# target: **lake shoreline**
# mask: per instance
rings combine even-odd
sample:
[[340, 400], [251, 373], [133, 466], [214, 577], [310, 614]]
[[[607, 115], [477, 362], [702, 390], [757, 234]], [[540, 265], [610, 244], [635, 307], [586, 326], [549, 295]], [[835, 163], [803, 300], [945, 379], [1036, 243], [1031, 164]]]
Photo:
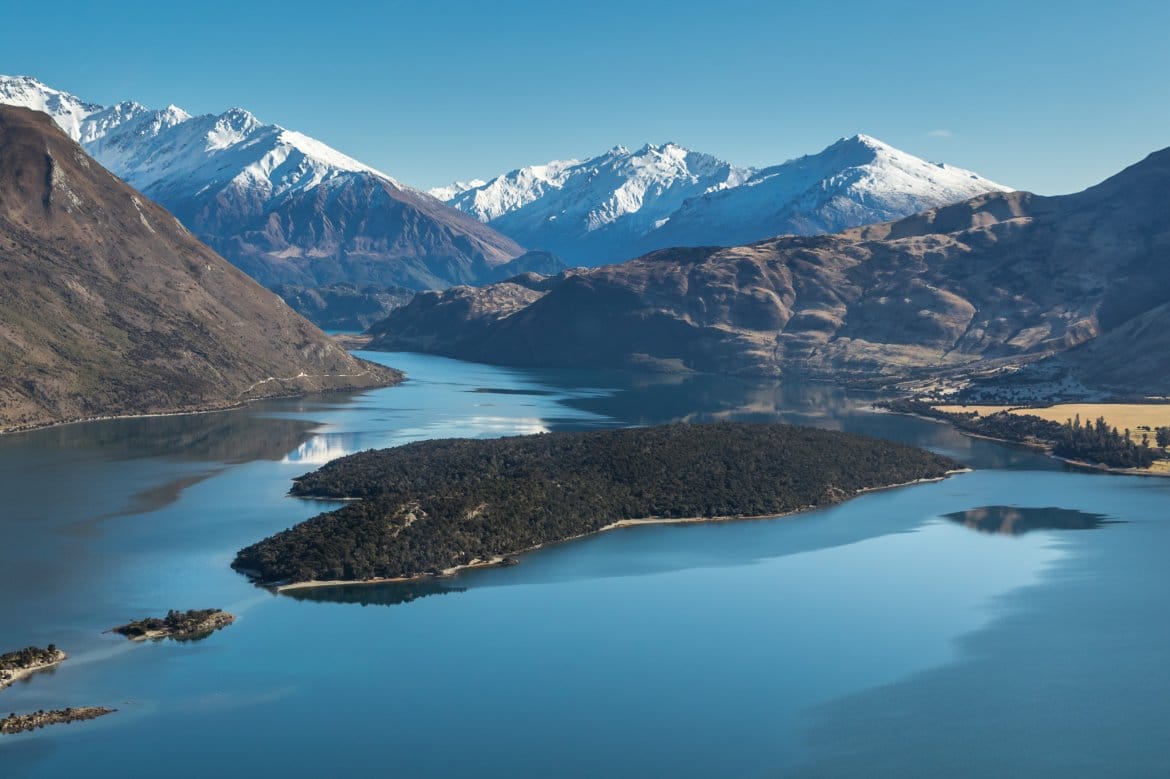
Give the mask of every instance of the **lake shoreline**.
[[948, 420], [916, 413], [893, 410], [875, 407], [871, 410], [875, 413], [887, 413], [916, 418], [945, 425], [962, 435], [970, 438], [1023, 447], [1043, 454], [1053, 460], [1081, 469], [1112, 475], [1126, 475], [1159, 478], [1170, 478], [1170, 471], [1155, 471], [1150, 469], [1120, 468], [1062, 457], [1053, 453], [1051, 445], [1038, 442], [1017, 440], [995, 437], [964, 430]]
[[182, 407], [173, 410], [136, 413], [102, 415], [0, 428], [0, 436], [31, 432], [79, 424], [110, 421], [202, 415], [243, 409], [256, 402], [289, 399], [346, 392], [362, 392], [398, 386], [408, 380], [404, 372], [397, 380], [389, 383], [364, 387], [335, 387], [309, 391], [259, 396], [220, 404]]
[[[882, 486], [863, 488], [839, 503], [823, 505], [812, 505], [778, 514], [718, 516], [708, 517], [651, 517], [640, 519], [621, 519], [592, 531], [506, 553], [502, 553], [485, 560], [473, 560], [468, 563], [443, 569], [439, 574], [425, 573], [407, 577], [388, 577], [348, 580], [314, 580], [271, 585], [261, 585], [278, 592], [285, 592], [294, 590], [357, 585], [373, 585], [416, 582], [451, 578], [463, 571], [510, 565], [506, 561], [518, 555], [534, 552], [553, 544], [568, 543], [614, 530], [641, 526], [668, 525], [708, 524], [743, 521], [753, 521], [788, 518], [837, 505], [865, 494], [930, 483], [940, 482], [955, 475], [972, 472], [973, 468], [961, 468], [949, 471], [941, 477], [919, 479]], [[344, 498], [337, 500], [353, 500]]]

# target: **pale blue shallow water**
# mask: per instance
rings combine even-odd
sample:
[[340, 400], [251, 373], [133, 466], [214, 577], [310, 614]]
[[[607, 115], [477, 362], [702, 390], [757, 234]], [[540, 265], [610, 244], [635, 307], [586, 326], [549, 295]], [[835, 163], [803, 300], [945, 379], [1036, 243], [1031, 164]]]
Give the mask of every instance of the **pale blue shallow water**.
[[[145, 769], [177, 776], [606, 776], [971, 775], [1159, 775], [1170, 761], [1170, 574], [1170, 481], [1073, 473], [1034, 453], [960, 436], [942, 425], [868, 411], [868, 399], [827, 387], [576, 371], [519, 371], [414, 355], [367, 355], [408, 370], [406, 385], [362, 394], [268, 403], [229, 413], [76, 425], [0, 438], [0, 648], [55, 642], [73, 655], [65, 665], [0, 693], [0, 711], [101, 704], [120, 709], [109, 718], [0, 739], [0, 777], [112, 776]], [[943, 482], [869, 494], [832, 509], [778, 520], [622, 530], [530, 553], [514, 568], [477, 571], [423, 586], [354, 587], [278, 596], [253, 586], [227, 566], [237, 549], [329, 507], [285, 496], [291, 478], [343, 453], [420, 439], [719, 418], [780, 419], [896, 438], [949, 454], [979, 469]], [[238, 613], [238, 623], [201, 642], [135, 645], [101, 631], [126, 620], [177, 608], [213, 607]], [[977, 532], [955, 520], [983, 507], [1015, 507], [1020, 535]]]

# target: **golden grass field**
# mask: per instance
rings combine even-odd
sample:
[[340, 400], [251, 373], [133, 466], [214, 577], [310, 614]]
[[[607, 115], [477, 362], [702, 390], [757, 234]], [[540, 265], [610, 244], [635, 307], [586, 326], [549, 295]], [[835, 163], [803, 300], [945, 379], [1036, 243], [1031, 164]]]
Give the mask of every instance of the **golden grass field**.
[[982, 416], [1006, 410], [1014, 414], [1037, 416], [1047, 420], [1063, 423], [1079, 415], [1082, 423], [1093, 422], [1100, 417], [1104, 417], [1108, 425], [1122, 431], [1129, 428], [1133, 433], [1151, 431], [1156, 428], [1170, 426], [1170, 403], [1160, 404], [1148, 404], [1070, 403], [1041, 408], [1023, 408], [1010, 406], [980, 405], [963, 406], [953, 405], [935, 406], [937, 410], [949, 413], [969, 413], [977, 410]]
[[[935, 409], [948, 413], [970, 413], [977, 410], [981, 416], [1004, 411], [1015, 414], [1037, 416], [1047, 420], [1062, 423], [1079, 415], [1082, 423], [1091, 423], [1104, 416], [1108, 425], [1122, 431], [1129, 429], [1133, 440], [1140, 441], [1143, 433], [1149, 433], [1151, 446], [1154, 445], [1154, 428], [1170, 426], [1170, 403], [1150, 404], [1070, 403], [1041, 408], [1030, 408], [999, 405], [938, 405]], [[1170, 460], [1159, 460], [1148, 470], [1170, 474]]]

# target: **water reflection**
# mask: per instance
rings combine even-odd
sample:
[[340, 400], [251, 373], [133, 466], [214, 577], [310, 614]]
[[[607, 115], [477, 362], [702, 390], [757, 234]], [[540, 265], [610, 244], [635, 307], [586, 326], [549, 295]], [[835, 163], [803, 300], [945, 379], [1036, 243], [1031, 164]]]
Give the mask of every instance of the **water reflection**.
[[305, 419], [269, 418], [256, 414], [265, 407], [258, 404], [247, 409], [208, 413], [112, 420], [61, 426], [0, 437], [0, 457], [10, 451], [24, 459], [32, 452], [70, 452], [99, 450], [104, 459], [143, 459], [166, 457], [182, 461], [211, 462], [237, 464], [259, 460], [278, 461], [305, 440], [317, 423]]
[[1113, 522], [1103, 515], [1053, 507], [1037, 508], [1026, 508], [1007, 506], [988, 506], [944, 515], [948, 519], [979, 532], [1015, 536], [1038, 530], [1083, 530], [1094, 529]]
[[282, 462], [309, 465], [323, 465], [356, 451], [353, 441], [353, 436], [334, 434], [319, 434], [313, 436], [284, 457]]
[[529, 388], [521, 388], [480, 387], [468, 391], [473, 393], [507, 395], [534, 396], [532, 397], [552, 396], [558, 394], [555, 391]]
[[419, 581], [376, 584], [343, 585], [286, 590], [282, 594], [301, 601], [359, 604], [363, 606], [374, 605], [399, 605], [429, 596], [465, 592], [467, 588], [434, 581]]
[[611, 387], [610, 391], [571, 396], [561, 401], [564, 405], [631, 424], [646, 425], [674, 422], [741, 421], [776, 421], [863, 434], [923, 447], [956, 459], [971, 467], [1040, 470], [1068, 470], [1066, 466], [1034, 450], [962, 436], [943, 423], [876, 411], [872, 405], [881, 395], [827, 384], [763, 378], [698, 375], [651, 375], [616, 372], [575, 376], [572, 372], [548, 373], [543, 377], [548, 386], [575, 380]]
[[[555, 420], [536, 417], [474, 415], [455, 420], [441, 420], [426, 426], [404, 428], [395, 432], [393, 440], [388, 444], [395, 446], [416, 441], [437, 438], [483, 438], [545, 433], [556, 427], [560, 427]], [[564, 426], [571, 429], [581, 427], [580, 420], [566, 420]]]

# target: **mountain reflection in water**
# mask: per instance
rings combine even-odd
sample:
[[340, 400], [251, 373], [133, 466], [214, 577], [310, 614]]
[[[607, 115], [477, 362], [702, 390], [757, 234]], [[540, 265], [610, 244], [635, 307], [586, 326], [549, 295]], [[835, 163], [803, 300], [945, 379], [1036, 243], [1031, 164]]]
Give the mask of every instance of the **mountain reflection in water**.
[[313, 436], [285, 456], [281, 462], [288, 463], [296, 463], [308, 465], [323, 465], [356, 451], [352, 436], [319, 434]]
[[956, 513], [946, 514], [945, 518], [980, 532], [1016, 536], [1038, 530], [1083, 530], [1094, 529], [1114, 522], [1103, 515], [1053, 507], [1029, 508], [1006, 506], [986, 506]]

